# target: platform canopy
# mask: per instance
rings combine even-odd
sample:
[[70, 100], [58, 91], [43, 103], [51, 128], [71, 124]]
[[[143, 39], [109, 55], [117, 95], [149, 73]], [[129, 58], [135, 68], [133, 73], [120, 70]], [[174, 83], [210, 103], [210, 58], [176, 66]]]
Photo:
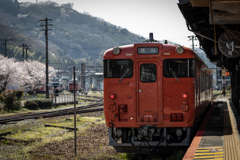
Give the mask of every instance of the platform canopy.
[[235, 70], [239, 62], [240, 56], [240, 0], [179, 0], [179, 7], [186, 21], [187, 26], [189, 30], [193, 32], [199, 39], [200, 45], [207, 55], [207, 56], [212, 62], [216, 62], [219, 66], [223, 66], [229, 70]]

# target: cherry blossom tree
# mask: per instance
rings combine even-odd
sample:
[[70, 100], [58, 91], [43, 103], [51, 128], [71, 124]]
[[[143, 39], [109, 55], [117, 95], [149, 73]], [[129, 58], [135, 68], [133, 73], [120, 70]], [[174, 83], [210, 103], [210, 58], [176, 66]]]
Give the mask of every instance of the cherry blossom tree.
[[[21, 65], [25, 73], [26, 71], [27, 75], [25, 78], [24, 85], [21, 87], [29, 89], [28, 90], [28, 91], [32, 91], [40, 88], [41, 87], [46, 85], [46, 75], [45, 68], [46, 70], [45, 64], [42, 63], [38, 61], [25, 61], [20, 63], [22, 64]], [[49, 66], [48, 70], [52, 72], [49, 73], [49, 79], [55, 76], [55, 72], [54, 68]]]
[[[42, 86], [46, 84], [46, 77], [45, 68], [46, 70], [45, 64], [42, 63], [38, 61], [28, 61], [16, 62], [16, 60], [3, 57], [4, 56], [0, 55], [0, 93], [6, 90], [7, 86], [7, 85], [11, 84], [21, 89], [28, 89], [28, 91], [31, 91], [41, 87]], [[53, 76], [55, 76], [55, 72], [54, 68], [49, 66], [49, 71], [53, 72], [49, 73], [49, 79]]]
[[6, 90], [6, 88], [8, 84], [12, 84], [17, 85], [15, 86], [21, 85], [22, 79], [20, 78], [24, 77], [22, 75], [24, 74], [21, 69], [21, 68], [18, 67], [18, 63], [15, 62], [15, 59], [10, 59], [6, 58], [1, 55], [0, 56], [0, 93]]

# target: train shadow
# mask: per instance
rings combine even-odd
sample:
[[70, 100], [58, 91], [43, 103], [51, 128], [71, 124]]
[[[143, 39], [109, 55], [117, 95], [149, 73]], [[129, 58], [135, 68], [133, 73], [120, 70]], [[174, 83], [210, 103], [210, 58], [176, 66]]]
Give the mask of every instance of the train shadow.
[[188, 147], [171, 147], [171, 149], [166, 149], [165, 152], [161, 151], [162, 152], [155, 152], [147, 154], [130, 154], [128, 158], [126, 159], [131, 160], [167, 160], [165, 159], [170, 160], [182, 160], [182, 159], [184, 155], [187, 150]]

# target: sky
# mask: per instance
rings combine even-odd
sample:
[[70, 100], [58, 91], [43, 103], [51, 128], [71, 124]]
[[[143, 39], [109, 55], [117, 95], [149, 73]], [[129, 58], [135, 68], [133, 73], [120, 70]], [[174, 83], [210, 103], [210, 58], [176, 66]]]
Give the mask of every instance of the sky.
[[[177, 4], [180, 1], [176, 0], [50, 0], [56, 2], [61, 5], [67, 3], [74, 3], [73, 9], [81, 13], [87, 12], [94, 17], [99, 17], [110, 23], [120, 27], [125, 28], [131, 32], [149, 39], [149, 33], [152, 32], [155, 40], [164, 40], [166, 39], [190, 48], [192, 43], [187, 36], [195, 35], [187, 29], [186, 23], [179, 9]], [[36, 3], [36, 0], [18, 0], [18, 2], [29, 2]], [[194, 41], [195, 45], [199, 45], [199, 41]], [[38, 0], [38, 2], [49, 1], [47, 0]]]

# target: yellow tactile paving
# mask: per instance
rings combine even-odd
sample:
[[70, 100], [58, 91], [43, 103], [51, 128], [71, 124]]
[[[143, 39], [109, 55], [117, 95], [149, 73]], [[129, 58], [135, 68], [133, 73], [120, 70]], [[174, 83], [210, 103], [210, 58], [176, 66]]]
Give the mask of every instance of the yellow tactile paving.
[[239, 143], [238, 132], [237, 127], [234, 122], [234, 115], [230, 106], [229, 101], [225, 101], [228, 103], [226, 104], [225, 102], [224, 109], [224, 160], [239, 160], [240, 158], [240, 148]]
[[220, 155], [216, 156], [204, 156], [194, 157], [194, 159], [202, 159], [206, 160], [206, 158], [210, 158], [215, 160], [215, 158], [219, 158], [217, 159], [223, 158], [223, 155], [220, 156]]
[[220, 155], [218, 154], [223, 155], [223, 152], [215, 152], [213, 153], [196, 153], [195, 156], [198, 155]]
[[[209, 148], [208, 150], [197, 150], [196, 153], [204, 152], [208, 153], [209, 152]], [[223, 149], [219, 149], [218, 151], [223, 151]]]
[[213, 159], [203, 159], [206, 160], [223, 160], [223, 158], [215, 158]]
[[215, 147], [206, 147], [198, 148], [198, 150], [204, 149], [203, 150], [207, 149], [208, 150], [214, 148], [218, 148], [222, 149], [224, 147], [222, 146], [215, 146], [217, 147], [213, 146]]
[[210, 147], [198, 148], [195, 154], [194, 158], [195, 160], [199, 160], [204, 159], [204, 160], [209, 159], [219, 160], [223, 160], [223, 146], [214, 146]]
[[240, 160], [240, 145], [238, 127], [236, 126], [236, 122], [234, 114], [230, 105], [230, 104], [229, 100], [224, 99], [226, 100], [220, 100], [224, 102], [223, 105], [223, 118], [224, 122], [223, 127], [223, 146], [215, 146], [199, 148], [197, 150], [195, 153], [194, 158], [196, 160]]

